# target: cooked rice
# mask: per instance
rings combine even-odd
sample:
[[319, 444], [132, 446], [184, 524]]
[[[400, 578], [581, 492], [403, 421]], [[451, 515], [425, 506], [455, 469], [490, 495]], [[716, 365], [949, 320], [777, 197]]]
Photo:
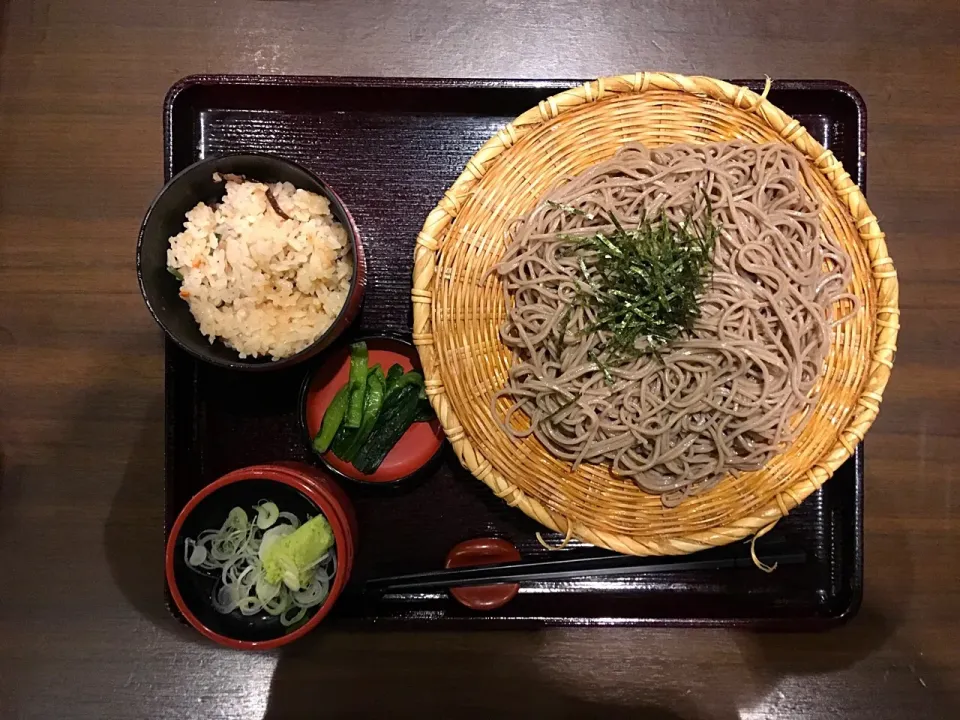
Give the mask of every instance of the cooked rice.
[[[310, 345], [332, 325], [348, 297], [354, 263], [345, 228], [333, 217], [327, 198], [295, 187], [289, 183], [266, 184], [228, 179], [223, 202], [213, 207], [200, 203], [187, 213], [183, 232], [171, 238], [167, 256], [168, 266], [183, 275], [180, 294], [188, 303], [202, 333], [212, 343], [218, 338], [238, 352], [241, 358], [269, 356], [276, 360], [295, 354]], [[273, 209], [267, 195], [268, 186], [281, 211], [291, 219], [285, 219]]]

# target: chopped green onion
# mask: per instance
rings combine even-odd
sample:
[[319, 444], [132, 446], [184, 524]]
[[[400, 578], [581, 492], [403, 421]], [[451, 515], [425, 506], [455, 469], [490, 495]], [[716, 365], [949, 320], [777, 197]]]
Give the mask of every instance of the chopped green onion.
[[277, 521], [279, 514], [279, 510], [276, 504], [272, 502], [266, 501], [256, 507], [257, 513], [256, 523], [258, 528], [262, 530], [268, 529]]
[[[336, 570], [331, 529], [322, 514], [301, 525], [296, 516], [288, 512], [280, 512], [275, 503], [264, 501], [253, 507], [257, 519], [252, 524], [247, 513], [241, 506], [231, 509], [220, 528], [205, 530], [195, 538], [184, 538], [184, 558], [188, 568], [218, 581], [211, 600], [213, 608], [223, 614], [238, 613], [245, 616], [268, 615], [286, 617], [293, 624], [303, 619], [308, 609], [317, 606], [326, 599]], [[272, 553], [274, 557], [269, 562], [280, 559], [284, 567], [282, 582], [272, 582], [265, 570], [264, 559]], [[280, 551], [276, 544], [285, 538], [291, 538]], [[291, 536], [299, 529], [303, 531], [294, 544]], [[286, 521], [276, 525], [278, 519]]]

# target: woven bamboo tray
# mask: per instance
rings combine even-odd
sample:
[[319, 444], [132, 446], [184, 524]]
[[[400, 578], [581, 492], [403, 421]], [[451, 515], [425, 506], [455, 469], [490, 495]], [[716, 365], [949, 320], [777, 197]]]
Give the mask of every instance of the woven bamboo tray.
[[[413, 336], [423, 362], [428, 394], [460, 462], [500, 497], [550, 529], [614, 551], [640, 555], [684, 554], [763, 533], [821, 486], [853, 452], [875, 418], [893, 365], [899, 321], [897, 276], [880, 229], [861, 192], [833, 154], [815, 141], [799, 123], [752, 90], [710, 78], [643, 72], [599, 79], [548, 98], [504, 127], [479, 150], [428, 217], [417, 240], [413, 280]], [[583, 466], [573, 473], [569, 464], [556, 460], [533, 436], [519, 443], [507, 438], [490, 415], [489, 398], [506, 383], [510, 355], [497, 334], [506, 312], [498, 279], [482, 276], [502, 256], [507, 223], [530, 210], [561, 176], [574, 175], [607, 158], [628, 141], [660, 146], [681, 142], [713, 142], [736, 138], [793, 144], [816, 168], [814, 191], [823, 202], [822, 223], [852, 257], [854, 273], [851, 289], [861, 300], [861, 310], [835, 332], [816, 408], [798, 440], [761, 470], [725, 479], [710, 491], [672, 508], [601, 466]]]

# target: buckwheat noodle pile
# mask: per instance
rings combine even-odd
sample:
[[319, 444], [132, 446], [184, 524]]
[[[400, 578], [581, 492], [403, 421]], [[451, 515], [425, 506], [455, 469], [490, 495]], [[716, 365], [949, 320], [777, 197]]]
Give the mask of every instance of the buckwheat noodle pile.
[[[506, 386], [492, 399], [492, 411], [505, 432], [518, 439], [533, 434], [554, 456], [574, 463], [603, 463], [671, 506], [712, 487], [727, 474], [758, 469], [798, 436], [815, 402], [814, 390], [830, 346], [832, 327], [857, 310], [857, 299], [845, 291], [851, 275], [850, 259], [820, 228], [818, 204], [804, 185], [805, 161], [788, 145], [733, 142], [699, 145], [680, 144], [654, 150], [634, 144], [550, 192], [538, 207], [512, 225], [506, 254], [495, 270], [502, 281], [508, 316], [499, 333], [515, 355]], [[595, 309], [574, 300], [588, 292], [576, 238], [613, 229], [612, 216], [626, 229], [663, 213], [674, 222], [710, 216], [718, 229], [711, 272], [699, 301], [700, 315], [691, 328], [657, 353], [642, 352], [603, 369], [595, 359], [610, 338], [595, 327]]]

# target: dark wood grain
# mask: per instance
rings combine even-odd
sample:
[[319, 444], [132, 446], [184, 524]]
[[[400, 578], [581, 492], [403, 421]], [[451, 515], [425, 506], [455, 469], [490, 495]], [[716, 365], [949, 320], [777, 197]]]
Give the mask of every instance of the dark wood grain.
[[[228, 717], [423, 717], [450, 716], [703, 718], [956, 717], [960, 709], [960, 494], [955, 475], [960, 454], [960, 311], [957, 200], [960, 195], [960, 20], [956, 2], [656, 2], [628, 4], [553, 0], [546, 3], [179, 0], [141, 3], [94, 0], [4, 0], [0, 9], [0, 541], [4, 582], [0, 595], [0, 717]], [[362, 75], [581, 77], [640, 68], [698, 72], [724, 77], [835, 77], [860, 89], [870, 109], [870, 201], [883, 223], [902, 281], [903, 328], [897, 366], [879, 420], [870, 434], [867, 466], [865, 599], [861, 614], [847, 627], [821, 635], [750, 635], [712, 630], [552, 630], [534, 633], [317, 633], [280, 655], [240, 655], [202, 643], [165, 616], [162, 599], [162, 340], [139, 299], [133, 272], [133, 241], [142, 212], [161, 181], [160, 109], [163, 93], [179, 76], [200, 71]]]

